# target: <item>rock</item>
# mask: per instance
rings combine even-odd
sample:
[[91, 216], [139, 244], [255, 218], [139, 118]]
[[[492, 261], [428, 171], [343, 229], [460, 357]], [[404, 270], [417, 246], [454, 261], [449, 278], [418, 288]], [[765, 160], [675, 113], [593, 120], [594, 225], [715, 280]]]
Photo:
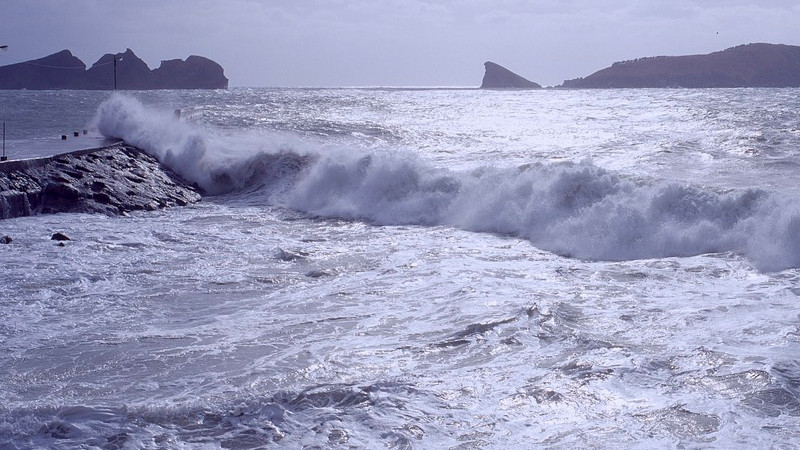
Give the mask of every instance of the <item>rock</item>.
[[192, 55], [184, 61], [177, 59], [162, 62], [159, 68], [152, 70], [129, 48], [123, 53], [104, 55], [87, 70], [83, 62], [66, 50], [35, 60], [0, 67], [0, 89], [80, 89], [99, 90], [115, 88], [115, 76], [117, 89], [227, 89], [228, 81], [221, 66], [208, 58]]
[[292, 262], [300, 260], [305, 260], [308, 255], [306, 252], [299, 251], [293, 252], [295, 251], [289, 251], [279, 248], [275, 255], [276, 259], [286, 262]]
[[[34, 160], [5, 162], [0, 167], [0, 219], [39, 214], [65, 212], [98, 212], [114, 215], [139, 210], [150, 210], [172, 206], [183, 206], [200, 201], [200, 194], [183, 179], [152, 157], [134, 147], [120, 144], [91, 152], [79, 152]], [[78, 179], [63, 175], [70, 172], [79, 172], [83, 175]]]
[[9, 244], [13, 241], [12, 237], [5, 235], [7, 236], [0, 237], [0, 244]]
[[73, 200], [77, 199], [81, 196], [81, 192], [73, 186], [67, 183], [63, 182], [63, 179], [57, 179], [57, 181], [47, 183], [44, 192], [46, 196], [61, 198], [68, 200]]
[[56, 232], [51, 236], [51, 240], [60, 241], [68, 241], [72, 240], [69, 237], [64, 234], [60, 232]]
[[334, 274], [336, 273], [330, 270], [320, 269], [316, 269], [310, 271], [305, 274], [306, 277], [313, 278], [319, 278], [332, 276], [336, 275]]
[[737, 46], [723, 51], [702, 55], [648, 57], [628, 61], [618, 62], [587, 77], [564, 81], [561, 87], [570, 88], [662, 88], [673, 87], [696, 88], [745, 87], [800, 87], [800, 47], [794, 46], [759, 43]]
[[485, 73], [480, 87], [484, 89], [538, 89], [542, 86], [521, 76], [493, 62], [488, 61], [484, 63], [485, 69]]
[[108, 194], [100, 192], [97, 192], [92, 195], [92, 199], [97, 202], [99, 203], [108, 205], [113, 203], [111, 198]]

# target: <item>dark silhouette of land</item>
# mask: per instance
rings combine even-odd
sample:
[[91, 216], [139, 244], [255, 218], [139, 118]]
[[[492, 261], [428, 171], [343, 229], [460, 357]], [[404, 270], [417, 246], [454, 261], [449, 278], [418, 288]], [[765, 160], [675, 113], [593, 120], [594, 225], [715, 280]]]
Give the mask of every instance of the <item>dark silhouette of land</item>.
[[744, 87], [800, 87], [800, 47], [776, 44], [757, 43], [738, 46], [723, 51], [702, 55], [648, 57], [628, 61], [618, 62], [587, 77], [564, 81], [561, 87], [568, 88], [663, 88], [672, 87], [695, 88]]
[[32, 90], [63, 89], [107, 90], [114, 89], [128, 90], [167, 89], [224, 89], [228, 87], [228, 80], [224, 75], [224, 70], [218, 63], [200, 56], [190, 56], [185, 61], [178, 59], [162, 61], [160, 67], [153, 70], [131, 50], [127, 49], [124, 53], [106, 54], [87, 69], [85, 64], [68, 50], [63, 50], [57, 53], [38, 59], [0, 67], [0, 89], [28, 89]]
[[485, 74], [480, 87], [484, 89], [540, 89], [541, 85], [531, 81], [493, 62], [488, 61], [484, 63], [485, 69]]

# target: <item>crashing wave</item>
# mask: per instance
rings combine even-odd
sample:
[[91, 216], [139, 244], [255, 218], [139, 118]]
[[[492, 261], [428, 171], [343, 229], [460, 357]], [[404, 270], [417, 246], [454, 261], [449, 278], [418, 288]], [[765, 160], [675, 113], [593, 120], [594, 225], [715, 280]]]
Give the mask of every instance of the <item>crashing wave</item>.
[[533, 245], [565, 256], [598, 260], [626, 260], [732, 252], [743, 254], [764, 271], [800, 267], [800, 209], [790, 201], [764, 191], [751, 189], [725, 193], [675, 183], [635, 182], [585, 161], [579, 163], [531, 164], [516, 168], [485, 167], [468, 172], [436, 168], [425, 161], [402, 152], [379, 152], [356, 149], [297, 149], [304, 144], [259, 140], [246, 136], [222, 139], [175, 120], [168, 114], [154, 111], [127, 97], [114, 95], [100, 107], [95, 120], [99, 131], [107, 137], [120, 138], [152, 154], [186, 178], [199, 184], [208, 193], [216, 194], [261, 188], [268, 204], [289, 207], [312, 215], [368, 221], [379, 225], [403, 225], [452, 226], [471, 231], [499, 233], [527, 238]]

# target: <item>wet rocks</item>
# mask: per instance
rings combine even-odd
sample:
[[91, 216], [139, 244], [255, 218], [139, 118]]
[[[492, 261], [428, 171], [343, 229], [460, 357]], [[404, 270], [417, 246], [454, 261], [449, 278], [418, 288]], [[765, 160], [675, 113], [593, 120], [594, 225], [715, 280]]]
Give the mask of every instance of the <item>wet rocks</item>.
[[66, 235], [60, 232], [56, 232], [51, 236], [51, 240], [60, 241], [70, 241], [71, 239]]
[[112, 215], [141, 210], [152, 210], [172, 206], [184, 206], [200, 200], [200, 195], [196, 189], [158, 161], [137, 148], [122, 143], [94, 151], [77, 152], [39, 160], [5, 162], [0, 165], [0, 219], [39, 214], [66, 212], [99, 212]]
[[0, 237], [0, 244], [9, 244], [13, 241], [12, 237], [5, 235], [7, 236]]

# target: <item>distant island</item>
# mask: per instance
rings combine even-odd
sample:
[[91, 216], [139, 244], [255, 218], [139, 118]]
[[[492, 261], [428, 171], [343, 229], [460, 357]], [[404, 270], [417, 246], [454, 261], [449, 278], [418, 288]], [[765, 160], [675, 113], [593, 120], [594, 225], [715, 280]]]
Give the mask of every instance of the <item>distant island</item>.
[[485, 72], [480, 88], [485, 89], [540, 89], [542, 86], [523, 77], [491, 61], [484, 62]]
[[185, 60], [178, 59], [162, 61], [160, 67], [152, 70], [130, 48], [123, 53], [106, 54], [87, 69], [85, 64], [67, 49], [42, 58], [0, 67], [0, 89], [9, 90], [17, 89], [46, 90], [73, 89], [96, 90], [206, 89], [226, 89], [229, 85], [223, 69], [218, 63], [202, 56], [190, 56]]
[[759, 43], [731, 47], [726, 50], [703, 55], [646, 57], [634, 60], [618, 62], [587, 77], [565, 81], [560, 87], [567, 88], [664, 88], [673, 87], [696, 88], [749, 87], [800, 87], [800, 47], [787, 45]]

